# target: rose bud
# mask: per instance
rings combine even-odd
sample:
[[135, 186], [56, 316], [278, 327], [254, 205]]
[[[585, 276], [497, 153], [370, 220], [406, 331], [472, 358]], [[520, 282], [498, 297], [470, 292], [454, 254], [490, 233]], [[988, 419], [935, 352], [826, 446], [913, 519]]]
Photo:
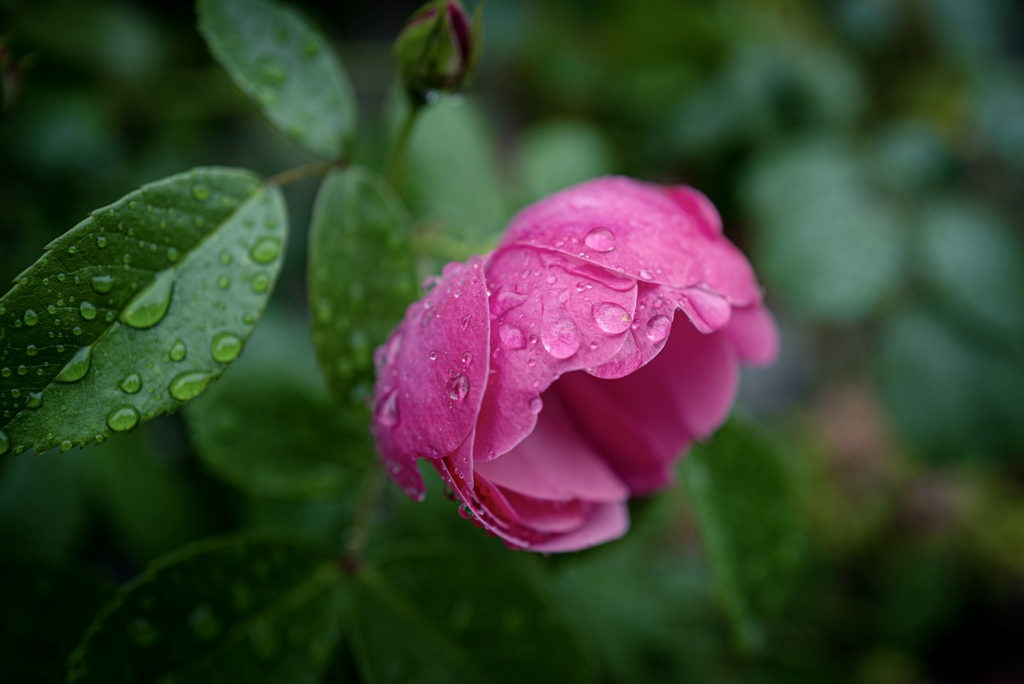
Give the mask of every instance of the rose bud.
[[409, 21], [395, 42], [394, 51], [400, 75], [408, 93], [416, 104], [423, 104], [431, 91], [458, 91], [465, 85], [472, 74], [479, 51], [480, 19], [479, 11], [472, 24], [462, 5], [456, 1], [429, 2], [420, 8]]
[[426, 457], [463, 504], [463, 513], [513, 547], [543, 552], [573, 551], [615, 539], [629, 529], [627, 499], [656, 492], [674, 482], [674, 465], [694, 440], [707, 436], [725, 420], [737, 392], [739, 363], [768, 363], [777, 355], [777, 332], [747, 259], [722, 233], [720, 217], [706, 196], [688, 187], [663, 187], [612, 176], [589, 181], [546, 198], [516, 215], [494, 252], [447, 265], [433, 290], [410, 307], [377, 356], [373, 431], [381, 457], [392, 479], [411, 497], [420, 501], [426, 491], [416, 461]]

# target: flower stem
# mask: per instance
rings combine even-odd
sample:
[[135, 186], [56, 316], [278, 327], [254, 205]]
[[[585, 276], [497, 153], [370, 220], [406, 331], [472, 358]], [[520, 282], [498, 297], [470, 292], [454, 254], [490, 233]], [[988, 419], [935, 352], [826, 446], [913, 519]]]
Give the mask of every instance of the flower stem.
[[392, 146], [386, 174], [386, 178], [393, 188], [397, 189], [402, 179], [408, 154], [408, 149], [412, 131], [418, 115], [424, 105], [417, 103], [412, 103], [407, 111], [399, 133]]
[[312, 177], [324, 175], [333, 165], [327, 162], [321, 161], [315, 161], [282, 172], [268, 178], [264, 182], [265, 185], [270, 185], [283, 186]]
[[373, 518], [377, 509], [384, 482], [384, 470], [379, 467], [374, 467], [364, 480], [351, 526], [346, 529], [343, 534], [343, 542], [345, 548], [338, 560], [339, 565], [346, 574], [354, 574], [358, 573], [362, 564], [362, 557], [371, 533], [373, 525]]

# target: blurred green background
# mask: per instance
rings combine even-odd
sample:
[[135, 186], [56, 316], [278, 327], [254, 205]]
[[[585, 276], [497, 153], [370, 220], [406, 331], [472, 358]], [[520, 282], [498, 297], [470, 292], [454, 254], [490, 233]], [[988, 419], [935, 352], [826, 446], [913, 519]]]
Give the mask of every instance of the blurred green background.
[[[437, 254], [460, 255], [484, 249], [515, 209], [561, 187], [605, 172], [697, 186], [721, 209], [728, 235], [749, 254], [782, 329], [782, 356], [772, 368], [745, 373], [740, 402], [764, 423], [792, 466], [806, 527], [806, 550], [791, 588], [757, 653], [741, 653], [717, 604], [690, 505], [680, 489], [638, 508], [630, 537], [601, 550], [541, 561], [567, 614], [597, 654], [601, 682], [1024, 682], [1024, 176], [1024, 6], [1009, 0], [489, 0], [485, 10], [485, 46], [474, 89], [426, 112], [416, 132], [403, 196]], [[44, 245], [108, 202], [149, 181], [202, 164], [244, 166], [269, 175], [307, 161], [307, 155], [271, 130], [206, 52], [189, 3], [0, 0], [0, 31], [7, 54], [0, 136], [0, 279], [10, 280], [37, 259]], [[344, 484], [369, 451], [352, 436], [353, 462], [326, 473], [302, 492], [237, 487], [237, 469], [208, 467], [196, 454], [231, 438], [190, 429], [175, 416], [84, 452], [0, 459], [0, 558], [4, 558], [0, 634], [16, 634], [43, 604], [57, 610], [35, 658], [58, 662], [37, 681], [60, 681], [60, 663], [114, 584], [132, 576], [148, 561], [192, 539], [251, 527], [274, 527], [337, 541], [354, 506]], [[330, 419], [307, 334], [304, 274], [305, 233], [315, 181], [287, 187], [294, 235], [274, 305], [236, 368], [199, 402], [245, 401], [245, 377], [289, 358], [276, 388], [303, 398], [251, 407], [253, 421], [287, 421], [286, 405], [305, 400]], [[360, 96], [360, 128], [355, 158], [379, 167], [393, 123], [394, 73], [389, 43], [418, 2], [296, 4], [332, 38]], [[352, 431], [342, 424], [339, 436], [299, 435], [300, 446], [261, 436], [250, 448], [317, 454]], [[415, 516], [479, 535], [436, 490]], [[46, 557], [66, 579], [32, 583], [18, 564], [27, 557]], [[395, 495], [390, 515], [400, 522], [407, 506]]]

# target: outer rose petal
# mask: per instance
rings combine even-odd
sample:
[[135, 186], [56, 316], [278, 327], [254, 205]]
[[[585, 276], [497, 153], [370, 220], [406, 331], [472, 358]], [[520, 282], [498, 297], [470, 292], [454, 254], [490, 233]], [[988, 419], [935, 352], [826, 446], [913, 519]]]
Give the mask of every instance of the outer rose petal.
[[[383, 458], [392, 476], [410, 497], [422, 499], [424, 486], [416, 467], [417, 457], [438, 458], [455, 453], [474, 430], [487, 381], [489, 320], [486, 289], [481, 258], [474, 257], [466, 264], [449, 264], [439, 284], [422, 300], [410, 306], [402, 323], [389, 340], [380, 354], [373, 431]], [[472, 481], [472, 459], [463, 451], [453, 467], [457, 473]]]
[[775, 359], [778, 353], [779, 343], [777, 327], [770, 313], [762, 305], [758, 304], [746, 308], [734, 310], [727, 332], [734, 345], [741, 360], [748, 363], [761, 365], [769, 363]]
[[722, 295], [732, 306], [744, 306], [760, 300], [760, 293], [753, 273], [743, 254], [719, 233], [720, 221], [707, 199], [691, 188], [667, 188], [618, 177], [605, 177], [586, 182], [555, 194], [525, 209], [513, 220], [501, 242], [501, 246], [526, 245], [554, 250], [583, 259], [640, 280], [663, 284], [679, 289], [697, 287]]

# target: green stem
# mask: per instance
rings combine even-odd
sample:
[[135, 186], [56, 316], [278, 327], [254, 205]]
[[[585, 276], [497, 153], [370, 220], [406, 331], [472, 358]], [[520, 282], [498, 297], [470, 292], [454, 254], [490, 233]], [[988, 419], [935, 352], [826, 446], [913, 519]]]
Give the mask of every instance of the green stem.
[[408, 153], [409, 143], [416, 119], [424, 105], [415, 103], [410, 105], [398, 135], [392, 146], [386, 174], [386, 178], [393, 188], [397, 189], [402, 178]]
[[323, 161], [315, 161], [304, 165], [287, 170], [268, 178], [264, 182], [265, 185], [270, 185], [283, 186], [312, 177], [321, 176], [325, 174], [333, 165]]
[[384, 470], [380, 467], [374, 467], [366, 477], [361, 488], [358, 504], [351, 525], [344, 533], [344, 539], [345, 549], [338, 560], [342, 569], [349, 574], [356, 574], [360, 569], [362, 562], [362, 556], [368, 542], [373, 525], [373, 519], [378, 505], [384, 482]]

